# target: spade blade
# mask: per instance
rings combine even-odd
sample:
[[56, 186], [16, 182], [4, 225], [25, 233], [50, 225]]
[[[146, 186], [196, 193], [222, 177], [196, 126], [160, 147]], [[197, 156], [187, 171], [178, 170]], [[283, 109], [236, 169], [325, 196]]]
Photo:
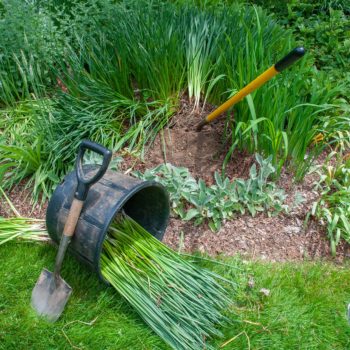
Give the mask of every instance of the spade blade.
[[49, 271], [44, 269], [41, 273], [37, 282], [32, 292], [31, 303], [32, 306], [40, 316], [42, 316], [51, 322], [55, 322], [60, 316], [72, 292], [72, 288], [58, 275], [56, 279], [54, 274]]

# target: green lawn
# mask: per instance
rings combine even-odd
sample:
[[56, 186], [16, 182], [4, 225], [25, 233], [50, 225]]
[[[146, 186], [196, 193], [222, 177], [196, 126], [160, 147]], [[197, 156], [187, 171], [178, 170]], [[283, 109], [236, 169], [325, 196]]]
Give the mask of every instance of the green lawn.
[[[240, 268], [216, 267], [228, 277], [236, 276], [240, 286], [236, 294], [236, 304], [228, 313], [233, 322], [224, 329], [225, 338], [213, 340], [218, 346], [236, 337], [222, 349], [285, 349], [350, 349], [350, 327], [346, 318], [346, 307], [350, 299], [350, 269], [346, 266], [342, 267], [318, 263], [282, 264], [243, 263], [233, 259], [230, 263]], [[53, 268], [55, 249], [48, 245], [25, 243], [10, 243], [0, 247], [0, 259], [1, 263], [0, 278], [0, 349], [72, 349], [73, 345], [83, 349], [169, 349], [166, 345], [154, 334], [117, 294], [114, 290], [101, 284], [93, 274], [73, 258], [68, 256], [65, 262], [62, 274], [72, 287], [74, 291], [63, 316], [57, 323], [50, 324], [38, 319], [29, 306], [31, 291], [43, 267]], [[270, 289], [270, 295], [266, 296], [260, 292], [261, 288]], [[254, 287], [249, 287], [247, 283], [249, 278], [254, 280]], [[90, 325], [82, 323], [96, 320]]]

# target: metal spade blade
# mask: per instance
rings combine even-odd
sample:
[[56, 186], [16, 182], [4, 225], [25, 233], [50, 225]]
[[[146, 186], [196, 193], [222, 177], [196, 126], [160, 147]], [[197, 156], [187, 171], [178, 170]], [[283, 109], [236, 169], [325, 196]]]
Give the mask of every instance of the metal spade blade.
[[46, 319], [51, 322], [55, 322], [60, 316], [63, 311], [72, 291], [72, 289], [59, 275], [55, 277], [54, 273], [53, 273], [45, 269], [41, 273], [41, 274], [32, 292], [31, 303], [32, 306], [40, 316], [42, 316]]
[[[87, 196], [90, 186], [100, 180], [105, 173], [111, 160], [112, 152], [100, 145], [84, 139], [80, 145], [76, 162], [77, 187], [60, 240], [58, 251], [55, 263], [54, 274], [45, 269], [42, 272], [32, 292], [31, 305], [37, 313], [45, 318], [49, 321], [53, 322], [57, 320], [61, 314], [70, 296], [72, 289], [60, 276], [61, 267], [64, 259], [65, 253], [73, 235], [85, 200]], [[95, 152], [103, 156], [103, 161], [97, 172], [91, 177], [86, 177], [83, 168], [83, 159], [86, 149]]]

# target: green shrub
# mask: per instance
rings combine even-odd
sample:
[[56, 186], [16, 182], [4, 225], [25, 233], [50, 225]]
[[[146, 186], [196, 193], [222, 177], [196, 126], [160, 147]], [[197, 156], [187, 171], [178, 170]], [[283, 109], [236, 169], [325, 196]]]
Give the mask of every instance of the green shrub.
[[327, 3], [318, 1], [313, 4], [301, 2], [291, 3], [288, 7], [288, 26], [292, 28], [297, 40], [301, 40], [309, 46], [315, 56], [317, 66], [325, 70], [340, 70], [339, 74], [344, 75], [350, 66], [350, 21], [349, 17], [350, 13], [350, 5], [344, 3], [333, 1]]

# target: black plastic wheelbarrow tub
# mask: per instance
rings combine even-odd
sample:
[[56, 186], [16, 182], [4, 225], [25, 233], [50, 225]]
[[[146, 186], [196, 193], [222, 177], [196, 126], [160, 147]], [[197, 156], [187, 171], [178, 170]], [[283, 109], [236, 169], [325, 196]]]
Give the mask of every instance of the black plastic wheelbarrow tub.
[[[100, 257], [104, 241], [110, 225], [115, 216], [122, 210], [141, 225], [157, 239], [162, 240], [168, 222], [170, 209], [168, 194], [164, 187], [155, 181], [144, 181], [114, 171], [108, 170], [102, 178], [91, 187], [83, 207], [69, 250], [73, 254], [94, 270], [103, 281], [107, 283], [101, 274]], [[74, 170], [66, 176], [63, 181], [55, 190], [48, 205], [46, 217], [46, 222], [49, 235], [55, 242], [59, 243], [77, 184], [76, 174]], [[84, 171], [87, 175], [95, 170], [95, 166], [84, 166]]]

